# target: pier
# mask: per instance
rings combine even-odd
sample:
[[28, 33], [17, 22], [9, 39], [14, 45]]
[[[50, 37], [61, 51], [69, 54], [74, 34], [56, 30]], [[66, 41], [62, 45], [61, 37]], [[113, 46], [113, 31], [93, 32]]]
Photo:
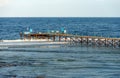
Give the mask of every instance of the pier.
[[71, 42], [78, 44], [84, 44], [94, 46], [98, 46], [111, 47], [120, 47], [120, 38], [111, 38], [101, 37], [87, 36], [75, 36], [77, 37], [72, 37], [71, 40]]
[[49, 39], [47, 40], [51, 39], [53, 41], [60, 41], [58, 42], [62, 41], [60, 40], [64, 38], [64, 42], [65, 41], [69, 40], [67, 39], [74, 36], [69, 34], [53, 33], [32, 33], [28, 34], [20, 33], [20, 38], [24, 40], [27, 39], [29, 40], [34, 39]]
[[47, 39], [49, 41], [50, 40], [54, 42], [57, 41], [62, 42], [64, 42], [62, 41], [71, 43], [76, 44], [80, 44], [93, 45], [98, 46], [113, 47], [120, 47], [120, 38], [112, 38], [102, 37], [88, 36], [84, 36], [76, 35], [68, 34], [62, 33], [64, 34], [60, 33], [32, 33], [26, 34], [20, 33], [20, 35], [21, 39], [25, 40], [26, 39], [30, 39], [28, 40], [35, 39]]

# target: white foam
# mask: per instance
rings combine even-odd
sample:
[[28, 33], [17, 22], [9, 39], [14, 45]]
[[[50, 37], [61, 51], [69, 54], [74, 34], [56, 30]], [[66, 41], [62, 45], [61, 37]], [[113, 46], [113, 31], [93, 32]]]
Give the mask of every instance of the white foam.
[[28, 45], [40, 45], [47, 44], [45, 45], [49, 44], [47, 45], [52, 44], [67, 44], [69, 42], [54, 42], [50, 40], [49, 41], [44, 39], [40, 40], [2, 40], [4, 41], [0, 42], [0, 46], [13, 46], [17, 45], [15, 46]]
[[42, 41], [53, 41], [49, 39], [50, 40], [46, 39], [30, 39], [32, 40], [27, 39], [23, 40], [19, 39], [15, 40], [2, 40], [2, 42], [29, 42]]

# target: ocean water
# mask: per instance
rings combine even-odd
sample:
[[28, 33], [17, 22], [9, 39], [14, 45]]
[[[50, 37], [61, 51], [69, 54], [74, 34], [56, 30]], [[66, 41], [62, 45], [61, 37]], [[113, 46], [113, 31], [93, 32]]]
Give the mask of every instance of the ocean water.
[[19, 37], [19, 32], [22, 32], [27, 30], [27, 28], [32, 28], [34, 32], [47, 32], [49, 30], [60, 30], [61, 27], [64, 27], [67, 31], [67, 33], [72, 34], [84, 35], [97, 36], [114, 37], [120, 37], [120, 18], [0, 18], [0, 40], [7, 39], [18, 39]]
[[[7, 47], [8, 46], [0, 46], [0, 78], [120, 78], [120, 50], [119, 48], [109, 47], [86, 46], [86, 45], [65, 44], [61, 45], [60, 44], [46, 45], [38, 45], [38, 42], [37, 45], [21, 46], [16, 46], [17, 44], [16, 45]], [[25, 31], [28, 27], [32, 28], [34, 32], [46, 32], [49, 30], [60, 30], [61, 27], [65, 27], [66, 30], [67, 28], [67, 33], [74, 34], [96, 36], [110, 37], [114, 37], [119, 38], [120, 36], [120, 18], [0, 18], [0, 40], [11, 39], [19, 39], [19, 32], [21, 32]]]

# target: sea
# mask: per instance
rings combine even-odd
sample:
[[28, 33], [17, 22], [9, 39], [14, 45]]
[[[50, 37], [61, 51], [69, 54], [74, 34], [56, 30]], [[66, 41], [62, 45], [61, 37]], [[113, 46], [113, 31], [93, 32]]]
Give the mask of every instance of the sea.
[[[120, 78], [120, 48], [110, 47], [89, 46], [84, 45], [66, 44], [62, 44], [42, 45], [32, 45], [30, 42], [30, 46], [25, 45], [20, 47], [16, 45], [10, 47], [0, 46], [0, 78]], [[116, 38], [120, 38], [120, 18], [114, 17], [103, 17], [105, 18], [99, 17], [1, 17], [0, 20], [0, 41], [3, 40], [13, 40], [20, 39], [19, 33], [22, 32], [28, 31], [28, 28], [30, 28], [35, 32], [46, 32], [55, 30], [59, 31], [62, 27], [67, 30], [67, 33], [70, 34], [85, 36], [95, 36]], [[2, 43], [1, 41], [0, 44]]]

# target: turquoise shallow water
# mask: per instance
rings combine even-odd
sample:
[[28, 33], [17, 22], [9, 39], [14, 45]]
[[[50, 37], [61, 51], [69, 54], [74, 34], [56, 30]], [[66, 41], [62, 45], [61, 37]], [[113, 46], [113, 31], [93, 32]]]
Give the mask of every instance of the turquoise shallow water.
[[[37, 43], [37, 45], [27, 45], [17, 46], [17, 43], [13, 46], [5, 46], [1, 45], [0, 48], [0, 78], [52, 78], [120, 78], [120, 50], [119, 48], [105, 47], [87, 46], [83, 45], [74, 45], [76, 44], [68, 45], [58, 45], [60, 44], [52, 45], [45, 45], [41, 44]], [[58, 30], [62, 27], [64, 27], [67, 29], [67, 33], [74, 34], [84, 35], [97, 36], [111, 37], [115, 37], [119, 38], [120, 36], [120, 18], [0, 18], [0, 40], [9, 39], [19, 39], [19, 32], [21, 32], [26, 31], [27, 27], [31, 27], [35, 33], [40, 31], [45, 32], [49, 30]]]

